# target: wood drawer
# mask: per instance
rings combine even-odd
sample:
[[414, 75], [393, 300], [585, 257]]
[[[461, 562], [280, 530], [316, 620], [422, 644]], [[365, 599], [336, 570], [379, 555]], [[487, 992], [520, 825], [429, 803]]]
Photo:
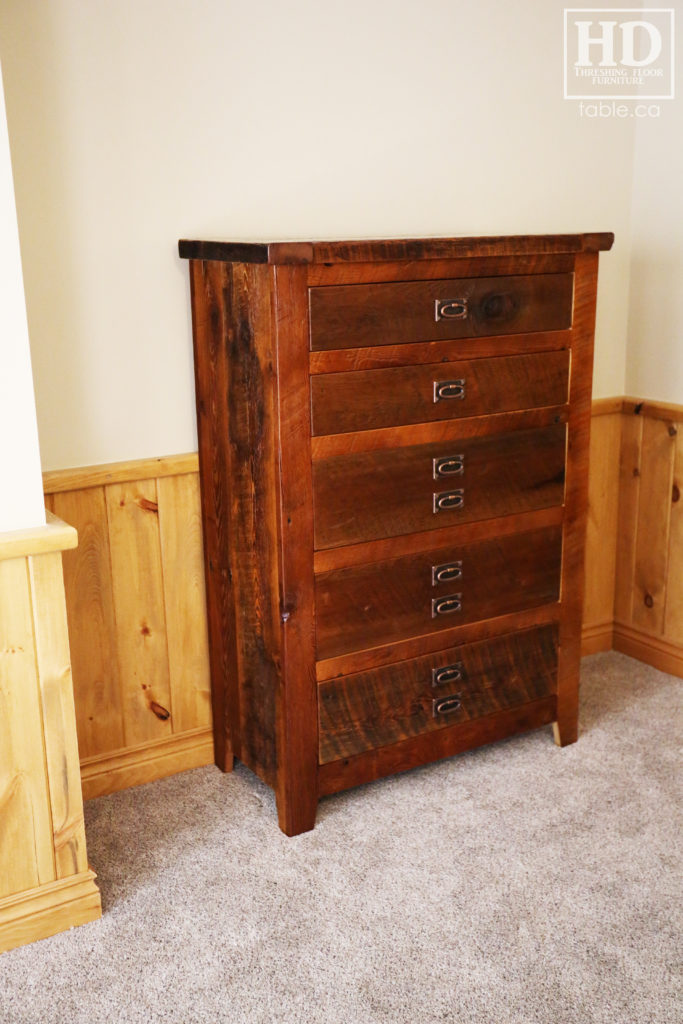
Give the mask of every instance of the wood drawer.
[[571, 325], [573, 297], [573, 273], [554, 273], [496, 277], [426, 280], [405, 282], [315, 287], [309, 289], [310, 345], [312, 351], [385, 345], [398, 343], [451, 339], [565, 329]]
[[558, 630], [555, 624], [487, 641], [464, 645], [382, 668], [319, 683], [319, 762], [323, 764], [396, 743], [407, 738], [475, 719], [539, 699], [556, 691]]
[[322, 549], [451, 526], [460, 523], [561, 505], [563, 501], [566, 434], [564, 423], [544, 427], [486, 436], [335, 456], [313, 462], [315, 548]]
[[453, 544], [389, 560], [339, 569], [318, 575], [315, 583], [317, 659], [321, 660], [438, 631], [442, 629], [531, 608], [559, 600], [562, 527], [555, 526], [466, 545]]
[[567, 350], [549, 352], [337, 373], [314, 375], [311, 379], [312, 435], [324, 435], [470, 416], [564, 404], [567, 400], [569, 357]]

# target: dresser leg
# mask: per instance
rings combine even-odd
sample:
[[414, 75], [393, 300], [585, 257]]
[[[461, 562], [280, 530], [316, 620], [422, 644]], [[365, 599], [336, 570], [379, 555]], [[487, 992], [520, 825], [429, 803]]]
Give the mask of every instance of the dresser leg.
[[292, 837], [314, 829], [317, 809], [317, 794], [309, 795], [301, 792], [293, 799], [289, 799], [280, 790], [276, 795], [279, 828], [288, 836]]
[[216, 758], [215, 762], [221, 771], [228, 773], [233, 772], [234, 762], [234, 755], [228, 751], [223, 754], [220, 759]]
[[578, 737], [578, 721], [574, 715], [571, 719], [559, 720], [553, 723], [554, 742], [561, 747], [571, 744], [577, 741]]

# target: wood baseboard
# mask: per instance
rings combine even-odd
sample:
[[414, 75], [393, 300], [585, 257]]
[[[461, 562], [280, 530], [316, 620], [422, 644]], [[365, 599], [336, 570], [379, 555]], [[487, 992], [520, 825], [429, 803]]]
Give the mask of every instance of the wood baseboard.
[[613, 647], [613, 631], [614, 625], [612, 621], [608, 621], [594, 624], [584, 625], [582, 632], [581, 655], [585, 656], [604, 651], [610, 651]]
[[102, 913], [100, 894], [95, 882], [95, 873], [89, 869], [84, 872], [0, 899], [0, 953], [50, 936], [68, 929], [100, 918]]
[[615, 622], [613, 646], [615, 650], [646, 663], [664, 672], [683, 678], [683, 647], [657, 636], [650, 635], [623, 623]]
[[209, 727], [170, 738], [83, 759], [81, 763], [81, 774], [84, 799], [89, 799], [160, 779], [182, 771], [214, 763], [213, 735]]

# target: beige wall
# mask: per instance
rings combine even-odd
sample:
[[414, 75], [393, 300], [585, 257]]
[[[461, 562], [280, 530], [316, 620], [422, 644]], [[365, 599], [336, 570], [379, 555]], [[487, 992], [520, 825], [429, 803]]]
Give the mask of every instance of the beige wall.
[[45, 525], [45, 518], [35, 406], [18, 234], [1, 72], [0, 73], [0, 533]]
[[176, 258], [177, 237], [298, 237], [616, 231], [616, 247], [602, 258], [594, 392], [599, 397], [624, 390], [633, 135], [633, 121], [584, 121], [562, 96], [562, 4], [552, 0], [477, 0], [176, 0], [5, 0], [0, 7], [0, 51], [5, 74], [44, 467], [55, 468], [192, 450], [195, 439], [187, 267]]
[[[654, 120], [637, 123], [632, 206], [633, 215], [632, 224], [633, 242], [629, 312], [626, 387], [627, 394], [683, 404], [683, 100], [679, 98], [667, 108], [670, 129], [665, 130]], [[683, 82], [680, 71], [678, 81]]]

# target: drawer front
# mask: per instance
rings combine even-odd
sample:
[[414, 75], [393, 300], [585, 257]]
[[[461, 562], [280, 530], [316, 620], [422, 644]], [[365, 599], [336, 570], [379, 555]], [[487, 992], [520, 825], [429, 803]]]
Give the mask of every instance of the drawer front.
[[438, 631], [455, 626], [556, 602], [559, 598], [561, 551], [561, 527], [550, 527], [461, 546], [442, 547], [385, 561], [349, 567], [320, 574], [316, 579], [316, 656], [321, 660]]
[[309, 289], [311, 351], [387, 345], [400, 343], [451, 339], [565, 329], [571, 326], [573, 295], [573, 273], [479, 278], [447, 279], [359, 285], [324, 286]]
[[565, 404], [568, 393], [569, 352], [560, 351], [360, 371], [314, 375], [311, 379], [312, 435], [331, 434], [549, 406]]
[[564, 498], [565, 424], [554, 424], [548, 427], [464, 440], [452, 440], [394, 449], [357, 453], [318, 460], [313, 465], [315, 547], [321, 549], [446, 527], [466, 522], [561, 505]]
[[319, 761], [323, 764], [396, 743], [408, 738], [501, 711], [539, 699], [556, 691], [558, 627], [551, 625], [478, 643], [463, 645], [430, 655], [382, 668], [327, 681], [319, 685]]

